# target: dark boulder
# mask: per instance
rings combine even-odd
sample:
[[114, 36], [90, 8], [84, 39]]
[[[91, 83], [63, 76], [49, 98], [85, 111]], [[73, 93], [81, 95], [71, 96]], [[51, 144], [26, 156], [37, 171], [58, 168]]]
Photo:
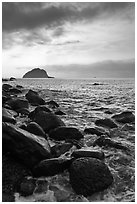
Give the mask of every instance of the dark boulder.
[[45, 133], [49, 132], [49, 131], [54, 129], [60, 126], [65, 126], [64, 122], [57, 116], [55, 114], [43, 111], [40, 111], [36, 113], [33, 120], [34, 121], [40, 125], [43, 129], [45, 132]]
[[58, 110], [54, 113], [57, 115], [66, 115], [63, 111], [59, 110]]
[[70, 155], [75, 158], [88, 157], [96, 158], [102, 160], [105, 158], [104, 152], [96, 150], [84, 149], [78, 149], [80, 150], [76, 150]]
[[2, 90], [7, 91], [11, 88], [13, 87], [9, 84], [3, 84], [2, 86]]
[[84, 133], [89, 134], [96, 134], [98, 136], [105, 134], [105, 131], [101, 131], [96, 128], [85, 128]]
[[23, 87], [24, 86], [18, 85], [16, 85], [16, 88], [22, 89]]
[[27, 94], [25, 96], [26, 98], [29, 102], [30, 103], [34, 105], [44, 105], [45, 103], [44, 99], [41, 98], [38, 93], [32, 90], [29, 90]]
[[118, 122], [123, 123], [130, 123], [135, 121], [135, 115], [130, 111], [125, 111], [119, 114], [117, 114], [111, 117], [114, 119]]
[[8, 101], [7, 100], [7, 104], [11, 106], [13, 110], [17, 110], [23, 108], [28, 108], [29, 107], [28, 102], [28, 100], [20, 98], [14, 98], [12, 99]]
[[48, 113], [53, 112], [48, 108], [45, 106], [47, 105], [40, 105], [36, 107], [34, 111], [31, 111], [29, 115], [27, 116], [32, 120], [34, 120], [35, 116], [38, 112], [43, 111]]
[[16, 121], [12, 112], [10, 112], [10, 110], [3, 108], [2, 109], [2, 120], [3, 122], [7, 122], [15, 124], [16, 122]]
[[16, 112], [21, 114], [22, 115], [29, 115], [30, 112], [29, 111], [27, 108], [19, 108], [21, 109], [17, 109]]
[[5, 202], [14, 202], [15, 200], [14, 193], [16, 192], [17, 188], [17, 187], [20, 183], [22, 179], [26, 176], [31, 176], [31, 172], [26, 167], [10, 156], [8, 155], [3, 155], [2, 158], [2, 201]]
[[30, 178], [24, 177], [21, 181], [19, 185], [18, 186], [17, 192], [18, 192], [23, 196], [27, 196], [32, 195], [35, 189], [36, 185], [36, 179], [35, 179], [31, 177]]
[[33, 172], [32, 170], [34, 176], [36, 177], [45, 176], [53, 176], [57, 174], [61, 173], [65, 170], [68, 169], [72, 161], [71, 159], [63, 158], [55, 158], [51, 159], [47, 159], [42, 161], [37, 165], [34, 167]]
[[109, 169], [106, 164], [99, 160], [94, 158], [88, 158], [84, 157], [86, 158], [80, 158], [73, 161], [70, 167], [70, 171], [69, 169], [70, 175], [70, 182], [72, 186], [72, 187], [77, 194], [80, 194], [86, 196], [90, 196], [94, 193], [97, 192], [102, 191], [107, 188], [108, 188], [108, 186], [112, 184], [113, 180], [113, 177]]
[[31, 122], [27, 125], [26, 129], [27, 131], [36, 135], [44, 137], [46, 136], [44, 131], [41, 126], [40, 126], [35, 122]]
[[16, 158], [21, 162], [27, 166], [31, 169], [31, 168], [42, 160], [48, 158], [50, 158], [50, 148], [48, 143], [44, 138], [40, 137], [37, 136], [26, 131], [11, 124], [5, 123], [3, 123], [2, 126], [2, 143], [3, 151], [6, 152], [10, 152], [14, 158]]
[[113, 128], [117, 128], [118, 127], [116, 123], [112, 120], [108, 118], [104, 118], [106, 119], [99, 119], [95, 121], [95, 123], [97, 126], [101, 126], [112, 129]]
[[57, 144], [52, 147], [51, 148], [51, 153], [53, 156], [54, 157], [58, 157], [70, 150], [70, 148], [74, 145], [71, 143], [65, 143], [61, 144]]
[[16, 88], [10, 88], [9, 91], [11, 94], [21, 94], [22, 92], [22, 91]]
[[51, 131], [50, 130], [49, 137], [56, 140], [63, 140], [70, 139], [81, 140], [79, 139], [83, 138], [83, 136], [81, 132], [76, 128], [72, 127], [59, 127], [55, 129]]
[[99, 147], [106, 146], [111, 147], [123, 150], [128, 151], [129, 149], [121, 143], [111, 139], [105, 136], [103, 136], [99, 137], [94, 143], [93, 146], [97, 146], [95, 145], [101, 146]]
[[15, 79], [17, 78], [12, 77], [8, 80], [13, 81], [17, 80]]

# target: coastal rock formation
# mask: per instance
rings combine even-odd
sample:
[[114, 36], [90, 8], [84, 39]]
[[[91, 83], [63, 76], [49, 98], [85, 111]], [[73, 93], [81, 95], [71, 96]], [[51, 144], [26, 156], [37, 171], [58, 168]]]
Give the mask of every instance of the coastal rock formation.
[[8, 106], [9, 104], [13, 110], [17, 110], [23, 108], [28, 108], [28, 100], [27, 100], [20, 98], [13, 98], [7, 102]]
[[65, 126], [64, 122], [56, 115], [55, 114], [43, 111], [39, 111], [38, 113], [37, 111], [34, 117], [33, 121], [37, 123], [42, 127], [45, 132], [45, 133], [49, 132], [49, 131], [54, 129], [60, 126]]
[[102, 126], [107, 128], [111, 128], [109, 129], [113, 128], [117, 128], [118, 127], [117, 124], [110, 119], [108, 118], [104, 118], [106, 119], [99, 119], [95, 121], [95, 124], [98, 126]]
[[101, 151], [89, 149], [78, 149], [80, 150], [75, 150], [72, 154], [71, 156], [77, 158], [85, 157], [89, 157], [96, 158], [101, 160], [105, 158], [105, 156], [103, 152]]
[[11, 124], [5, 123], [3, 123], [2, 126], [2, 138], [3, 152], [10, 152], [13, 157], [17, 159], [31, 169], [31, 168], [42, 160], [48, 158], [50, 158], [50, 148], [48, 143], [45, 139], [41, 137], [37, 137], [37, 136], [26, 131]]
[[10, 113], [8, 109], [2, 108], [2, 120], [3, 122], [7, 122], [15, 124], [16, 122], [15, 118], [14, 118], [13, 114]]
[[81, 132], [77, 129], [72, 127], [59, 127], [55, 129], [51, 131], [50, 130], [49, 137], [56, 140], [63, 140], [70, 139], [81, 140], [79, 139], [83, 138], [83, 136]]
[[70, 165], [72, 161], [70, 160], [72, 159], [62, 158], [55, 158], [51, 159], [48, 159], [41, 161], [38, 165], [34, 167], [33, 171], [33, 175], [37, 177], [42, 176], [51, 176], [61, 173], [66, 169], [69, 168]]
[[41, 98], [38, 93], [32, 90], [29, 90], [27, 94], [25, 96], [26, 98], [29, 102], [30, 103], [33, 105], [44, 105], [45, 103], [44, 99]]
[[44, 69], [36, 68], [33, 69], [25, 74], [23, 77], [24, 78], [52, 78], [54, 77], [49, 77], [47, 73]]
[[107, 165], [98, 159], [92, 158], [88, 158], [84, 157], [86, 158], [80, 158], [73, 161], [70, 167], [70, 182], [74, 190], [77, 194], [80, 194], [85, 196], [89, 196], [96, 192], [97, 192], [101, 191], [105, 189], [110, 185], [111, 185], [113, 181], [113, 177]]
[[130, 111], [124, 111], [124, 112], [117, 114], [111, 117], [114, 119], [118, 122], [123, 123], [130, 123], [135, 121], [135, 115]]

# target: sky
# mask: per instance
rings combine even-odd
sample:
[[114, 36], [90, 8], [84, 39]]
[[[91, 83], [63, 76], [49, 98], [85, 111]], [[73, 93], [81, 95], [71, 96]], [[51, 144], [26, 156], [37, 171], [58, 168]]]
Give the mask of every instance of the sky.
[[135, 77], [135, 2], [88, 2], [65, 2], [60, 3], [55, 2], [46, 3], [48, 2], [2, 2], [2, 77], [11, 77], [11, 76], [19, 78], [32, 69], [37, 67], [45, 69], [48, 73], [48, 75], [60, 78], [70, 78], [115, 77]]

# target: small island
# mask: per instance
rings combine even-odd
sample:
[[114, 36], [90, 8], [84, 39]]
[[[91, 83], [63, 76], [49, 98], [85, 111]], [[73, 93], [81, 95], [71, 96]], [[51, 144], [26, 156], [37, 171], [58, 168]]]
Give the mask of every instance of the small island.
[[27, 72], [27, 73], [24, 74], [26, 75], [23, 75], [23, 78], [55, 78], [53, 77], [48, 76], [47, 72], [43, 69], [37, 68], [36, 68], [32, 69], [32, 70]]

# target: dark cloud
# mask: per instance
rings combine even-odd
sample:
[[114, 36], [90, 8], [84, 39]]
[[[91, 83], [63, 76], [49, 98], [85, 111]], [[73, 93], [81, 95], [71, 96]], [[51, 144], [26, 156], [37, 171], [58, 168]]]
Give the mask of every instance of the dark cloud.
[[[103, 16], [108, 17], [117, 14], [122, 15], [126, 15], [126, 10], [128, 13], [128, 17], [134, 15], [134, 2], [118, 2], [98, 3], [94, 2], [90, 3], [39, 3], [32, 2], [34, 3], [25, 3], [21, 2], [19, 3], [3, 2], [2, 5], [2, 25], [3, 31], [12, 31], [20, 29], [25, 29], [29, 30], [44, 26], [48, 28], [54, 26], [54, 27], [62, 25], [66, 22], [74, 22], [84, 20], [94, 20]], [[130, 15], [129, 13], [130, 10]]]

